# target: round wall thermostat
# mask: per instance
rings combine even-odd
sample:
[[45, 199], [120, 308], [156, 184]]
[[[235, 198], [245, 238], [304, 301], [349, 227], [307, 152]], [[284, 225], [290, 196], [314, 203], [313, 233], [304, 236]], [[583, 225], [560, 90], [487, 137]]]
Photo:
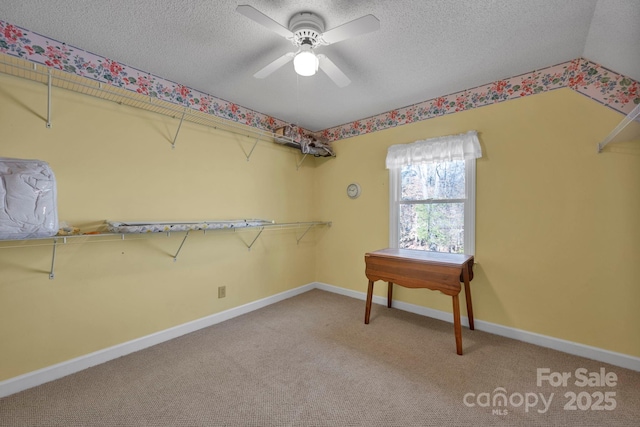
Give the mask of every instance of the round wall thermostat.
[[361, 192], [361, 190], [360, 185], [356, 183], [352, 183], [347, 186], [347, 196], [353, 199], [358, 198]]

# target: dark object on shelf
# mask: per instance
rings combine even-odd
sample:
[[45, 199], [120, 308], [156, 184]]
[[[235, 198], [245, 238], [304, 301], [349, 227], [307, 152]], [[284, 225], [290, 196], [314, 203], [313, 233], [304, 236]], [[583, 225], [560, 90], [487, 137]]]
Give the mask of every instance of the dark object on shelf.
[[300, 149], [303, 154], [310, 154], [317, 157], [336, 157], [330, 144], [327, 140], [302, 132], [299, 128], [294, 125], [289, 125], [279, 128], [274, 131], [275, 141], [280, 144], [295, 148]]

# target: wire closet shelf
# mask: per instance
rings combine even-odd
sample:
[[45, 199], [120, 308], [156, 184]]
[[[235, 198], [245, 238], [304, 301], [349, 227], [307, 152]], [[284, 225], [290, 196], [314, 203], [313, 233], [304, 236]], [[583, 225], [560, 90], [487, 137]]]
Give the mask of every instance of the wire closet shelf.
[[[72, 74], [5, 54], [0, 54], [0, 73], [48, 85], [49, 89], [47, 111], [47, 127], [51, 127], [51, 87], [59, 88], [143, 110], [170, 117], [180, 119], [180, 125], [185, 121], [228, 132], [238, 135], [259, 140], [272, 142], [276, 140], [276, 136], [273, 132], [261, 129], [226, 119], [179, 104], [168, 102], [149, 95], [141, 94]], [[174, 146], [177, 132], [173, 142]]]
[[152, 237], [165, 235], [169, 237], [173, 234], [185, 234], [176, 252], [172, 257], [175, 263], [190, 233], [201, 231], [205, 234], [210, 233], [233, 233], [253, 231], [257, 231], [249, 243], [242, 239], [249, 252], [264, 230], [303, 230], [301, 235], [296, 236], [296, 245], [302, 240], [312, 228], [320, 226], [332, 226], [332, 221], [287, 222], [283, 223], [265, 222], [259, 224], [239, 227], [228, 227], [216, 229], [196, 229], [175, 231], [122, 233], [104, 232], [72, 235], [17, 239], [10, 239], [0, 240], [0, 249], [22, 248], [40, 246], [52, 246], [53, 250], [49, 278], [54, 280], [55, 274], [56, 253], [58, 245], [112, 242], [116, 240], [127, 240], [132, 241], [146, 239]]

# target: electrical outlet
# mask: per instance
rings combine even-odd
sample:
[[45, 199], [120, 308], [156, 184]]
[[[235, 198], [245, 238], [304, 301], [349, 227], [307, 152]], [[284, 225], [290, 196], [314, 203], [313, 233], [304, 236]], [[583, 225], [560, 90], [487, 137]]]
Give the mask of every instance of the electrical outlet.
[[226, 296], [226, 286], [219, 286], [218, 289], [218, 298], [225, 298]]

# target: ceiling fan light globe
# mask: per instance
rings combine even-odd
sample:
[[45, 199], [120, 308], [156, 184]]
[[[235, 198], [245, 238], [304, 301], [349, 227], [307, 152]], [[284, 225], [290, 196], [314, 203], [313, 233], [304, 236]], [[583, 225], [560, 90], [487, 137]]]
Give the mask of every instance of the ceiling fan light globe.
[[294, 69], [298, 75], [305, 76], [312, 76], [316, 73], [318, 69], [319, 61], [315, 54], [310, 51], [302, 51], [296, 55], [293, 61], [294, 63]]

